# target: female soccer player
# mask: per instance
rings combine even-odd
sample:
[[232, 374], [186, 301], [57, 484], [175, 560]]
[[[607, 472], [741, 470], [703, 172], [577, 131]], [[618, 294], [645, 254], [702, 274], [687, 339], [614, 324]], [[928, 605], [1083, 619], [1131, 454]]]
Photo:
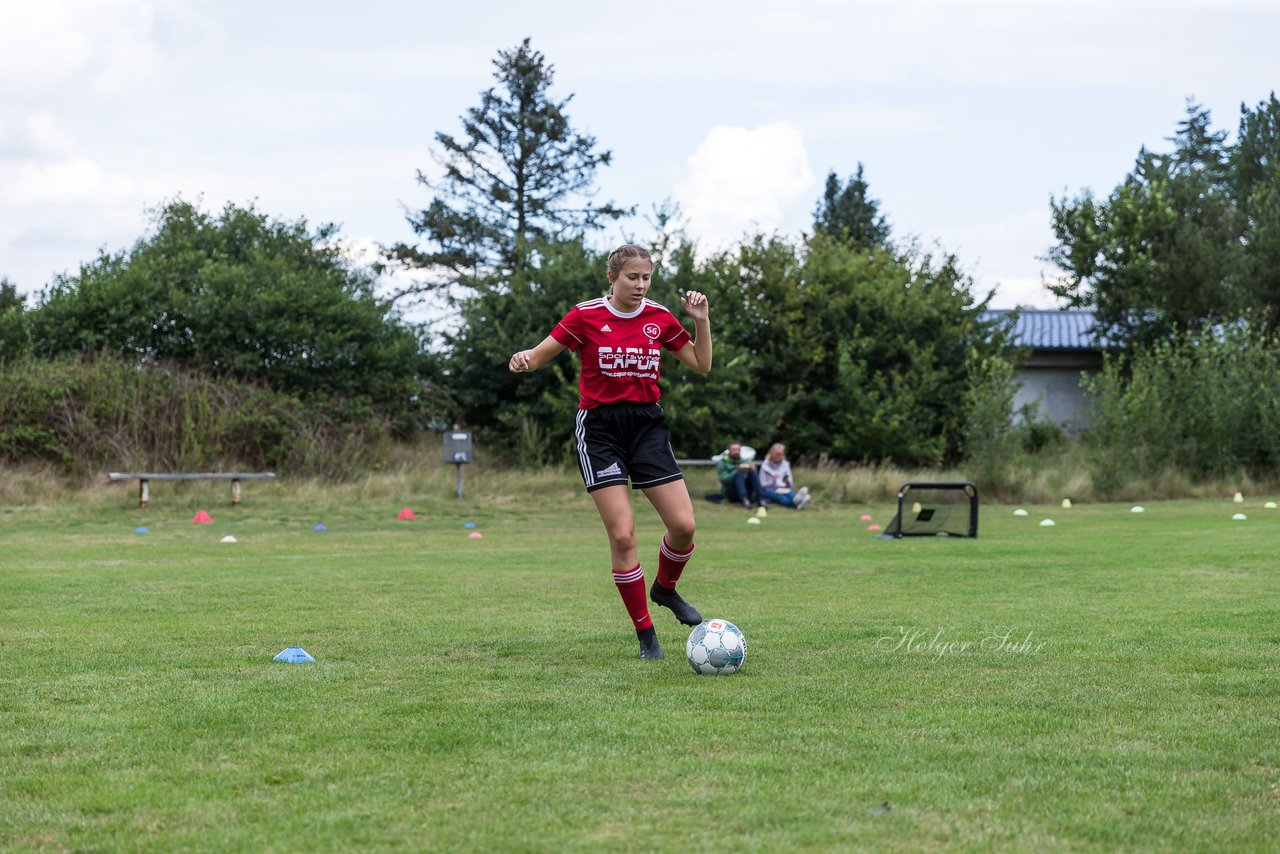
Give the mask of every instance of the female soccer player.
[[698, 373], [708, 373], [713, 363], [708, 301], [703, 293], [689, 292], [681, 298], [685, 312], [695, 321], [693, 339], [670, 310], [647, 299], [653, 268], [648, 251], [629, 243], [613, 251], [607, 259], [608, 295], [577, 304], [539, 345], [513, 354], [508, 365], [512, 372], [536, 371], [568, 347], [581, 358], [579, 410], [575, 419], [576, 458], [586, 487], [598, 510], [610, 542], [613, 578], [636, 630], [643, 660], [663, 657], [646, 602], [644, 572], [638, 559], [633, 512], [627, 486], [641, 490], [657, 511], [666, 528], [659, 552], [657, 575], [648, 597], [671, 610], [680, 622], [693, 627], [701, 622], [700, 613], [674, 590], [694, 547], [695, 525], [691, 500], [670, 446], [668, 425], [658, 401], [661, 348], [669, 349], [679, 361]]

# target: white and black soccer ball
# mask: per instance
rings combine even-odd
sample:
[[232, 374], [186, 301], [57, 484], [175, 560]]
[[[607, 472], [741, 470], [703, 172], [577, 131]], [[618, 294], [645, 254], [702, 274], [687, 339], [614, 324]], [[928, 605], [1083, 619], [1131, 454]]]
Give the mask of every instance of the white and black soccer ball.
[[735, 625], [724, 620], [714, 619], [704, 621], [693, 629], [686, 644], [686, 656], [695, 673], [709, 675], [727, 675], [737, 672], [745, 662], [747, 650], [745, 635]]

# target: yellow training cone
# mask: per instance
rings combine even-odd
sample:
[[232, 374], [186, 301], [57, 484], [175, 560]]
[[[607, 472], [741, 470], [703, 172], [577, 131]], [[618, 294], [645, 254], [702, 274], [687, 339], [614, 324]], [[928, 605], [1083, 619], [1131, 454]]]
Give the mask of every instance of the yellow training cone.
[[1061, 507], [1065, 509], [1070, 509], [1072, 506], [1072, 501], [1068, 498], [1064, 498], [1061, 503]]
[[1233, 498], [1234, 503], [1243, 503], [1244, 499], [1241, 492], [1236, 492]]

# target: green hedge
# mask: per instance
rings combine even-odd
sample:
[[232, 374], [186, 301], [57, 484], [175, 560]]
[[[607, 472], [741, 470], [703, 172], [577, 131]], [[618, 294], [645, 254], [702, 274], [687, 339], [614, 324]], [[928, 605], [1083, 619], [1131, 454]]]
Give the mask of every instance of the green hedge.
[[1179, 470], [1198, 480], [1240, 473], [1265, 478], [1280, 470], [1280, 353], [1255, 324], [1246, 323], [1189, 335], [1134, 351], [1125, 359], [1111, 359], [1087, 385], [1094, 402], [1093, 425], [1088, 435], [1089, 464], [1095, 485], [1105, 492], [1133, 476], [1148, 476], [1166, 470]]
[[352, 421], [341, 401], [307, 401], [249, 383], [214, 378], [170, 365], [137, 366], [111, 356], [88, 359], [65, 357], [51, 359], [23, 358], [0, 365], [0, 463], [49, 462], [72, 474], [84, 474], [103, 469], [198, 470], [239, 467], [339, 477], [383, 462], [391, 439], [387, 423], [371, 415]]

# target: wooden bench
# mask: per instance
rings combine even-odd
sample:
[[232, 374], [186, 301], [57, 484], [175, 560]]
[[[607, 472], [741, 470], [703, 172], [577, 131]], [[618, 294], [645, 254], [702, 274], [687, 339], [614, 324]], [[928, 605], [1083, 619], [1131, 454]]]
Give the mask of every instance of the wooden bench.
[[677, 458], [676, 461], [679, 466], [690, 466], [694, 467], [703, 466], [713, 466], [717, 465], [717, 461], [711, 459], [689, 458]]
[[237, 506], [241, 500], [240, 482], [244, 480], [263, 479], [275, 479], [275, 473], [147, 473], [122, 473], [112, 472], [107, 475], [109, 482], [139, 480], [139, 508], [146, 508], [149, 503], [149, 480], [231, 480], [231, 489], [232, 507]]

